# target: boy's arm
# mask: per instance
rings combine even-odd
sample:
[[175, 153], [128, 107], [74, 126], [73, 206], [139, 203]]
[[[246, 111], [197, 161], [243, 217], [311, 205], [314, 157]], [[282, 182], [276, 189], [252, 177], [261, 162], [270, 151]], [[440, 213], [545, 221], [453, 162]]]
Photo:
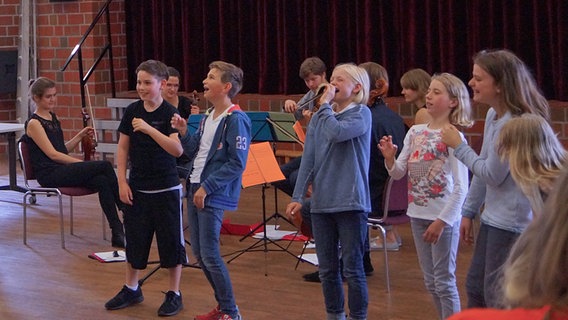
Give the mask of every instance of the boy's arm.
[[132, 120], [133, 132], [141, 132], [146, 134], [149, 136], [168, 153], [177, 158], [183, 154], [183, 149], [179, 140], [177, 132], [172, 133], [168, 136], [162, 133], [155, 128], [151, 126], [142, 119], [140, 118], [135, 118]]
[[128, 154], [130, 142], [130, 136], [120, 133], [117, 149], [117, 176], [119, 188], [119, 193], [121, 201], [127, 204], [132, 205], [132, 193], [128, 183], [126, 175], [128, 158]]
[[[172, 128], [177, 129], [179, 133], [179, 137], [183, 150], [184, 154], [191, 159], [193, 159], [198, 151], [200, 139], [199, 135], [197, 130], [193, 135], [190, 135], [187, 128], [188, 126], [187, 121], [177, 114], [174, 114], [171, 121]], [[204, 118], [200, 121], [205, 121]]]

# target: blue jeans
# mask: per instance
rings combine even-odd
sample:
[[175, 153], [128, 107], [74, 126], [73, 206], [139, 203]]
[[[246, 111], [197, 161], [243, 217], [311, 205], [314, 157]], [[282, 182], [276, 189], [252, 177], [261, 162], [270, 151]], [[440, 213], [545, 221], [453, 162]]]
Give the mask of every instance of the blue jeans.
[[229, 315], [233, 318], [237, 318], [239, 312], [235, 302], [232, 286], [228, 271], [220, 253], [220, 229], [221, 229], [224, 210], [205, 206], [203, 210], [198, 210], [192, 201], [194, 192], [199, 188], [200, 184], [191, 184], [188, 193], [188, 219], [190, 234], [191, 247], [193, 252], [213, 290], [221, 311]]
[[440, 238], [436, 244], [427, 243], [423, 239], [423, 234], [433, 221], [415, 218], [411, 218], [411, 227], [420, 265], [423, 273], [426, 288], [432, 296], [440, 318], [445, 319], [461, 310], [460, 298], [458, 292], [455, 275], [456, 265], [456, 258], [459, 241], [459, 231], [460, 221], [456, 222], [453, 226], [447, 225], [444, 228]]
[[[348, 300], [350, 315], [350, 319], [358, 320], [367, 318], [368, 295], [366, 278], [363, 267], [364, 244], [367, 240], [367, 220], [368, 214], [364, 212], [337, 212], [335, 213], [312, 213], [312, 228], [317, 247], [316, 252], [319, 264], [319, 274], [322, 286], [328, 319], [345, 319], [343, 286], [339, 261], [340, 256], [343, 262], [343, 272], [348, 284]], [[341, 242], [341, 255], [339, 245]]]
[[502, 268], [508, 256], [512, 246], [520, 234], [513, 232], [500, 229], [481, 223], [473, 256], [466, 280], [466, 288], [468, 300], [467, 308], [483, 308], [487, 307], [496, 308], [501, 307], [502, 296], [500, 290], [502, 275]]

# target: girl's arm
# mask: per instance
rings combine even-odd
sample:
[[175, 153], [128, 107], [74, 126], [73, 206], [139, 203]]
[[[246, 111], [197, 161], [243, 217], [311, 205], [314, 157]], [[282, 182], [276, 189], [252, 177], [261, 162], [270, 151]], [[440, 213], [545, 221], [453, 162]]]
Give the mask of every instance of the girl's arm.
[[[497, 153], [496, 146], [496, 141], [502, 126], [506, 121], [499, 121], [499, 123], [495, 123], [495, 118], [496, 114], [494, 110], [489, 109], [486, 119], [486, 127], [484, 131], [484, 138], [481, 151], [481, 155], [478, 155], [473, 149], [463, 142], [455, 148], [455, 156], [467, 166], [473, 173], [477, 177], [487, 184], [493, 186], [497, 186], [504, 182], [509, 173], [509, 167], [508, 162], [502, 162]], [[491, 128], [494, 124], [498, 127]], [[488, 128], [492, 129], [490, 134]]]
[[449, 157], [448, 159], [452, 175], [454, 182], [453, 189], [444, 208], [439, 214], [438, 218], [446, 223], [446, 224], [451, 225], [459, 218], [462, 206], [467, 195], [469, 182], [468, 174], [468, 170], [466, 166], [458, 160], [456, 158], [453, 154], [453, 150], [449, 148]]
[[32, 118], [28, 123], [26, 133], [38, 146], [49, 158], [55, 162], [62, 164], [66, 164], [78, 162], [82, 162], [82, 160], [73, 157], [61, 152], [57, 151], [53, 146], [40, 122]]
[[307, 191], [312, 179], [313, 168], [314, 164], [315, 152], [315, 145], [317, 142], [314, 136], [314, 128], [319, 119], [315, 119], [309, 123], [306, 133], [306, 137], [301, 161], [292, 198], [292, 202], [302, 203], [302, 201]]
[[69, 153], [70, 152], [75, 149], [85, 136], [94, 134], [94, 131], [92, 127], [86, 126], [88, 127], [85, 127], [71, 139], [67, 142], [66, 141], [65, 145], [67, 149]]
[[321, 106], [317, 114], [325, 135], [332, 143], [347, 141], [365, 134], [371, 127], [371, 114], [368, 107], [360, 105], [351, 110], [346, 111], [344, 115], [340, 117], [336, 117], [333, 112], [329, 103], [326, 103]]
[[383, 137], [379, 145], [379, 149], [382, 153], [385, 158], [385, 167], [392, 178], [396, 180], [401, 179], [407, 172], [407, 165], [408, 159], [410, 155], [411, 139], [412, 134], [415, 129], [411, 128], [404, 138], [404, 146], [397, 159], [395, 156], [397, 150], [392, 143], [392, 137]]

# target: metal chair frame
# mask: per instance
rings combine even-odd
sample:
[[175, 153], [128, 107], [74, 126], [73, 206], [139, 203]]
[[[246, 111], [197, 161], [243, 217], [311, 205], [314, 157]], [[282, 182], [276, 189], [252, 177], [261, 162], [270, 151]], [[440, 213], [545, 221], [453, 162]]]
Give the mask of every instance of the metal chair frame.
[[[73, 198], [77, 196], [83, 196], [98, 193], [95, 190], [83, 187], [64, 187], [54, 188], [42, 187], [38, 184], [32, 184], [31, 181], [36, 180], [31, 163], [28, 144], [21, 140], [18, 144], [18, 151], [22, 167], [25, 187], [27, 190], [24, 194], [22, 203], [23, 207], [23, 243], [27, 245], [27, 210], [28, 204], [36, 204], [36, 195], [57, 196], [59, 204], [59, 213], [61, 240], [61, 247], [65, 249], [64, 223], [63, 204], [63, 195], [69, 196], [70, 200], [70, 233], [74, 235], [73, 226]], [[103, 239], [106, 240], [105, 217], [103, 213], [102, 218]]]
[[[399, 185], [394, 186], [400, 188], [399, 192], [404, 190], [407, 197], [407, 189], [402, 187], [407, 185], [407, 178], [406, 176], [399, 180], [395, 180], [391, 177], [388, 178], [385, 184], [383, 195], [383, 216], [379, 218], [368, 218], [367, 226], [373, 229], [379, 229], [381, 233], [383, 242], [383, 250], [385, 266], [385, 279], [387, 291], [390, 293], [390, 279], [389, 274], [388, 253], [386, 243], [386, 232], [385, 225], [392, 225], [405, 223], [409, 221], [408, 216], [404, 215], [393, 217], [388, 216], [389, 209], [393, 210], [391, 203], [392, 197], [399, 196], [402, 195], [393, 193], [393, 187], [395, 183]], [[407, 202], [405, 208], [395, 208], [393, 209], [406, 211], [407, 207]]]

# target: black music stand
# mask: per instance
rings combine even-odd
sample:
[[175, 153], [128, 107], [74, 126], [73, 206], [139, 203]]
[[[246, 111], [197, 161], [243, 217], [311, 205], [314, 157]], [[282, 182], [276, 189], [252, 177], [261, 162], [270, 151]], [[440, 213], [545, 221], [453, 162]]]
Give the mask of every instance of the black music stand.
[[[291, 244], [294, 239], [290, 240], [287, 246], [283, 246], [267, 236], [267, 227], [268, 221], [282, 219], [293, 226], [293, 223], [277, 212], [277, 196], [275, 199], [275, 213], [268, 217], [266, 213], [266, 197], [265, 190], [270, 187], [269, 183], [284, 179], [284, 177], [279, 170], [276, 175], [269, 172], [262, 172], [264, 168], [260, 165], [260, 161], [256, 161], [256, 154], [265, 166], [267, 162], [273, 162], [273, 166], [278, 167], [273, 151], [267, 140], [262, 143], [252, 144], [249, 150], [249, 156], [247, 162], [247, 168], [243, 174], [248, 176], [249, 174], [255, 176], [245, 185], [243, 182], [243, 187], [258, 185], [262, 185], [262, 208], [263, 222], [251, 230], [238, 241], [241, 241], [254, 234], [262, 227], [263, 228], [262, 237], [257, 241], [245, 249], [239, 250], [227, 255], [235, 255], [226, 262], [229, 263], [248, 251], [249, 252], [262, 251], [266, 253], [270, 251], [274, 251], [285, 252], [297, 259], [297, 256], [288, 250]], [[251, 132], [253, 137], [260, 137], [260, 139], [267, 139], [271, 135], [273, 136], [273, 129], [266, 119], [268, 114], [266, 113], [258, 117], [254, 118]], [[276, 249], [268, 249], [269, 243], [279, 248]], [[272, 141], [276, 141], [273, 137]]]

